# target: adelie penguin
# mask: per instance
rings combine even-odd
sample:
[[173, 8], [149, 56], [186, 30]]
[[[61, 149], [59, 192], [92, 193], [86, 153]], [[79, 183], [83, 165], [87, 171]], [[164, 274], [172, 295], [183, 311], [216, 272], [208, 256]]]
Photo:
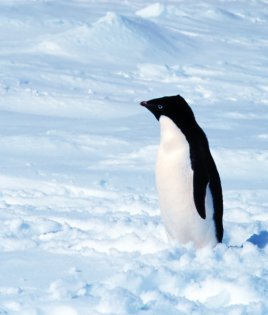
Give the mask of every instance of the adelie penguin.
[[222, 223], [223, 209], [223, 201], [221, 183], [218, 171], [216, 165], [210, 152], [208, 141], [204, 132], [197, 123], [192, 110], [185, 100], [181, 96], [177, 95], [149, 100], [139, 103], [153, 113], [156, 118], [160, 123], [161, 136], [157, 159], [156, 172], [156, 179], [162, 219], [168, 235], [169, 239], [174, 240], [180, 244], [185, 244], [192, 241], [197, 249], [206, 246], [213, 246], [222, 241], [223, 235], [223, 227]]

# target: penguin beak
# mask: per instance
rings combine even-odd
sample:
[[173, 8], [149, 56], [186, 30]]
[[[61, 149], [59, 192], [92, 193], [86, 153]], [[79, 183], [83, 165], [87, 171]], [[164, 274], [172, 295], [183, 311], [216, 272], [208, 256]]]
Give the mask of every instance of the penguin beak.
[[139, 104], [142, 106], [147, 107], [148, 105], [149, 104], [145, 101], [143, 101]]

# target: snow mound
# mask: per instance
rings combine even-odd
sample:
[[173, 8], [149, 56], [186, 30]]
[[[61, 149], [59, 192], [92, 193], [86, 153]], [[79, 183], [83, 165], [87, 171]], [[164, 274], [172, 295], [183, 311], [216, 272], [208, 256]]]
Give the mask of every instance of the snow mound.
[[[171, 34], [163, 32], [155, 23], [138, 18], [132, 18], [116, 14], [110, 11], [106, 15], [90, 26], [85, 24], [77, 26], [70, 30], [54, 36], [50, 36], [46, 39], [41, 41], [37, 46], [38, 50], [47, 54], [64, 55], [75, 58], [84, 59], [91, 62], [102, 57], [104, 62], [113, 63], [120, 60], [121, 63], [128, 63], [131, 61], [144, 60], [144, 56], [158, 62], [163, 58], [171, 59], [178, 51]], [[128, 48], [132, 47], [131, 52]]]

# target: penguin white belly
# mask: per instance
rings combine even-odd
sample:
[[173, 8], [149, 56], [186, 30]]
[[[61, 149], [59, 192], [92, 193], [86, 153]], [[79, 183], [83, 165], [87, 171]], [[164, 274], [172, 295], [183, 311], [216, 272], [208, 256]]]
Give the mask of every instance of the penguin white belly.
[[166, 229], [169, 238], [178, 241], [181, 245], [190, 242], [194, 242], [195, 246], [198, 248], [208, 245], [214, 246], [217, 242], [213, 217], [213, 209], [212, 198], [209, 187], [207, 187], [206, 202], [205, 201], [206, 213], [206, 220], [201, 218], [196, 209], [194, 201], [193, 188], [193, 171], [191, 167], [190, 152], [189, 144], [184, 135], [171, 119], [165, 116], [160, 116], [161, 138], [157, 159], [156, 176], [157, 186], [162, 219]]

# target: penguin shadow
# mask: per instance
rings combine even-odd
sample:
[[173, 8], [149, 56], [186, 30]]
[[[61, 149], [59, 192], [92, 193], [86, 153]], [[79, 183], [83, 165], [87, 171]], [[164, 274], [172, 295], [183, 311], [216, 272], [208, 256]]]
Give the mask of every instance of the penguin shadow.
[[255, 245], [259, 248], [264, 248], [268, 243], [268, 231], [262, 231], [258, 234], [253, 234], [247, 241]]

